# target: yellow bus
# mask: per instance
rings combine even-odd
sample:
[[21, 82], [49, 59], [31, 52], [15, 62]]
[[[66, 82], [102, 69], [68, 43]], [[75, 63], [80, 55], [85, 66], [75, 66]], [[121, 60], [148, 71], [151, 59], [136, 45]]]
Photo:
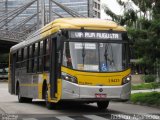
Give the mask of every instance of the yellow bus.
[[30, 102], [34, 99], [44, 99], [46, 102], [46, 107], [50, 109], [51, 108], [58, 103], [62, 101], [75, 101], [85, 103], [91, 103], [96, 102], [99, 109], [106, 109], [108, 106], [110, 100], [119, 100], [124, 101], [130, 99], [131, 87], [131, 78], [130, 76], [131, 70], [129, 66], [129, 40], [125, 28], [111, 21], [97, 19], [91, 18], [61, 18], [53, 21], [34, 33], [30, 36], [24, 41], [14, 46], [10, 50], [9, 80], [9, 91], [11, 94], [18, 95], [19, 102]]

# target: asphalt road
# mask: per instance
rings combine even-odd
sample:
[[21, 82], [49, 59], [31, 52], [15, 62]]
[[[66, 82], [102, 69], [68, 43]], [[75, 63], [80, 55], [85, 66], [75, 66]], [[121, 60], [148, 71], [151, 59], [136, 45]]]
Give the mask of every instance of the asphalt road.
[[82, 105], [71, 103], [70, 103], [59, 105], [59, 108], [55, 110], [48, 110], [45, 106], [45, 105], [44, 101], [37, 100], [33, 100], [33, 102], [31, 103], [18, 103], [17, 96], [11, 95], [8, 92], [8, 86], [6, 82], [0, 82], [0, 120], [51, 120], [124, 120], [160, 120], [160, 109], [153, 108], [145, 106], [134, 105], [120, 102], [110, 102], [110, 104], [107, 110], [103, 111], [99, 111], [96, 106], [96, 104], [90, 104]]

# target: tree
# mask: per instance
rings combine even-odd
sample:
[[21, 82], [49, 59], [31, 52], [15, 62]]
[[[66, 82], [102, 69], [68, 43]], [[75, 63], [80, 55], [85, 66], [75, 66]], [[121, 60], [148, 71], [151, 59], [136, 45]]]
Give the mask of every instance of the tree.
[[[123, 15], [117, 15], [113, 12], [106, 6], [105, 5], [104, 9], [107, 15], [111, 16], [113, 20], [117, 22], [122, 25], [126, 25], [127, 27], [128, 33], [133, 43], [132, 49], [134, 53], [134, 58], [140, 59], [140, 64], [147, 67], [150, 72], [154, 73], [155, 63], [160, 63], [160, 12], [159, 14], [160, 8], [160, 0], [133, 0], [126, 2], [121, 1], [123, 0], [117, 0], [118, 4], [124, 7], [124, 11]], [[131, 3], [137, 5], [139, 9], [138, 11], [134, 10], [134, 8], [129, 7], [129, 3]]]

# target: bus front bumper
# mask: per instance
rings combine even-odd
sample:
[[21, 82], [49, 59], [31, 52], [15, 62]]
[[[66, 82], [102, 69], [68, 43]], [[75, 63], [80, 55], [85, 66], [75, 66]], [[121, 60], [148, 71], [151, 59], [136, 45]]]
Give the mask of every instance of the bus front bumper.
[[62, 93], [61, 100], [69, 100], [86, 101], [91, 101], [108, 100], [113, 100], [124, 101], [129, 99], [130, 98], [131, 90], [131, 82], [128, 83], [121, 86], [96, 86], [80, 85], [76, 84], [63, 80], [62, 81]]

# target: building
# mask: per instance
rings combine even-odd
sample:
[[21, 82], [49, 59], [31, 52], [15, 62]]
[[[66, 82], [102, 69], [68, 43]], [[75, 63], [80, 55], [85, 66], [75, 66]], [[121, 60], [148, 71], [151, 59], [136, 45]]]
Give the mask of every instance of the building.
[[[0, 0], [0, 33], [7, 33], [5, 37], [5, 35], [4, 34], [0, 34], [0, 36], [4, 36], [0, 39], [5, 38], [5, 40], [7, 35], [8, 38], [14, 38], [14, 36], [14, 35], [19, 36], [25, 36], [39, 28], [42, 26], [42, 20], [41, 13], [39, 13], [39, 22], [38, 21], [37, 16], [28, 21], [26, 20], [35, 14], [37, 13], [37, 2], [36, 2], [25, 10], [22, 13], [15, 17], [13, 16], [6, 19], [7, 16], [9, 15], [4, 13], [10, 12], [11, 15], [15, 9], [19, 8], [24, 5], [32, 1], [33, 0]], [[55, 0], [58, 2], [74, 10], [80, 14], [87, 17], [96, 17], [100, 18], [100, 0]], [[0, 52], [7, 52], [9, 51], [9, 47], [16, 43], [14, 42], [16, 41], [11, 42], [5, 41], [0, 40]], [[53, 11], [59, 14], [64, 17], [70, 17], [70, 15], [53, 3], [52, 4], [52, 11]], [[49, 0], [43, 0], [45, 2], [45, 20], [44, 20], [46, 24], [50, 22], [49, 15], [50, 17], [49, 10]], [[53, 12], [51, 15], [51, 20], [58, 18]], [[39, 7], [41, 7], [41, 0], [39, 0]], [[0, 69], [2, 64], [0, 62]], [[41, 10], [43, 9], [39, 8], [40, 11], [43, 11]], [[25, 39], [21, 39], [19, 41], [23, 40]], [[10, 35], [13, 36], [13, 37], [10, 37]], [[10, 19], [15, 18], [12, 20]], [[1, 67], [4, 67], [4, 63], [3, 66]], [[7, 44], [7, 49], [6, 47]], [[3, 22], [2, 20], [3, 18]]]
[[[100, 0], [55, 0], [59, 3], [60, 3], [65, 6], [75, 11], [84, 16], [89, 17], [93, 17], [100, 18], [100, 8], [101, 10]], [[28, 8], [15, 18], [9, 23], [7, 25], [8, 29], [14, 30], [14, 27], [21, 23], [21, 21], [22, 21], [37, 13], [37, 2], [36, 2]], [[7, 11], [11, 11], [17, 8], [22, 6], [23, 5], [28, 3], [33, 0], [3, 0], [3, 2], [0, 2], [0, 6], [1, 8], [0, 13], [1, 15]], [[52, 11], [53, 11], [64, 17], [71, 17], [71, 15], [70, 15], [62, 9], [52, 2]], [[46, 24], [50, 22], [49, 15], [49, 0], [44, 0], [45, 4], [45, 22]], [[33, 24], [37, 23], [37, 17], [35, 16], [34, 18], [28, 21], [25, 25], [25, 27], [31, 26]], [[54, 14], [55, 13], [51, 13], [51, 21], [59, 17]], [[39, 0], [39, 5], [41, 8], [41, 0]], [[39, 14], [40, 16], [39, 15], [40, 21], [41, 21], [41, 14]], [[42, 11], [40, 7], [39, 9]], [[7, 19], [6, 20], [7, 22]]]
[[[100, 11], [101, 7], [100, 0], [55, 0], [58, 2], [68, 7], [68, 8], [72, 8], [70, 9], [74, 10], [80, 14], [81, 14], [87, 17], [95, 17], [100, 18]], [[69, 15], [63, 10], [54, 4], [53, 5], [53, 10], [59, 14], [63, 16], [65, 16], [69, 17], [71, 15]]]
[[101, 14], [101, 1], [99, 0], [94, 0], [93, 3], [93, 15], [98, 18], [100, 18]]
[[[13, 29], [17, 26], [24, 20], [37, 13], [37, 6], [38, 5], [34, 4], [32, 5], [28, 8], [22, 12], [22, 13], [17, 16], [7, 24], [8, 30], [12, 30]], [[25, 4], [30, 2], [32, 0], [26, 0], [28, 1], [24, 0], [2, 0], [4, 1], [0, 2], [0, 15], [2, 15], [6, 13], [6, 12], [10, 12], [24, 5]], [[37, 18], [35, 18], [30, 20], [24, 25], [26, 25], [25, 27], [29, 25], [31, 25], [36, 22], [37, 22], [36, 19]], [[5, 20], [4, 22], [8, 21], [15, 16], [13, 15], [12, 17]], [[3, 17], [5, 17], [9, 16], [7, 15], [5, 16]], [[8, 14], [10, 15], [13, 13]]]

